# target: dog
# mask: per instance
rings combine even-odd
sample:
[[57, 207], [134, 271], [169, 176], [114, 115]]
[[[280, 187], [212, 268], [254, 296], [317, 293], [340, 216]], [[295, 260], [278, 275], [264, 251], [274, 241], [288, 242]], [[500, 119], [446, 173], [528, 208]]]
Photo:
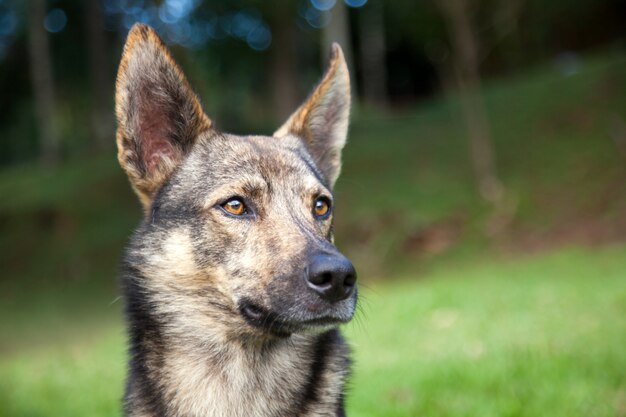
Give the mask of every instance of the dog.
[[344, 388], [350, 372], [349, 348], [337, 328], [353, 318], [357, 300], [356, 272], [351, 262], [333, 245], [333, 187], [341, 168], [340, 154], [346, 142], [350, 105], [349, 73], [340, 47], [334, 43], [327, 71], [310, 96], [272, 136], [237, 136], [217, 131], [157, 32], [139, 23], [130, 30], [123, 52], [116, 83], [116, 103], [118, 159], [144, 209], [144, 219], [130, 240], [122, 262], [121, 282], [129, 335], [129, 367], [124, 400], [124, 413], [134, 417], [163, 416], [272, 416], [344, 416]]

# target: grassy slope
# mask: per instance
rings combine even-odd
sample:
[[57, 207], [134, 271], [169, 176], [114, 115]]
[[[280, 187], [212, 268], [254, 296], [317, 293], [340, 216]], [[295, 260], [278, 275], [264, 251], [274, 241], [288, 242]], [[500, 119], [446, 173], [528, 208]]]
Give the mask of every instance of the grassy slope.
[[[616, 113], [626, 119], [626, 74], [623, 70], [626, 59], [620, 54], [609, 57], [604, 55], [581, 61], [578, 74], [563, 76], [549, 67], [539, 68], [521, 77], [497, 81], [485, 88], [485, 100], [496, 146], [500, 175], [507, 188], [514, 215], [509, 229], [497, 241], [518, 249], [526, 249], [537, 241], [548, 244], [585, 240], [585, 225], [596, 233], [598, 239], [610, 235], [626, 212], [626, 198], [624, 162], [610, 139], [611, 119]], [[338, 241], [357, 262], [375, 275], [385, 273], [398, 264], [415, 269], [414, 259], [423, 255], [420, 251], [407, 249], [407, 242], [434, 222], [460, 218], [463, 226], [462, 243], [452, 253], [453, 257], [476, 254], [491, 243], [481, 237], [486, 227], [487, 210], [475, 195], [465, 136], [458, 107], [449, 100], [442, 98], [414, 111], [386, 119], [375, 115], [359, 119], [352, 129], [351, 141], [345, 155], [345, 169], [338, 185]], [[621, 225], [622, 237], [626, 231]]]
[[[564, 415], [625, 415], [626, 405], [625, 365], [626, 255], [623, 247], [587, 250], [565, 249], [554, 253], [510, 261], [488, 249], [491, 243], [483, 234], [486, 210], [473, 195], [465, 142], [456, 107], [443, 98], [423, 108], [398, 116], [362, 115], [354, 124], [339, 189], [338, 242], [355, 259], [361, 275], [372, 283], [372, 289], [363, 288], [365, 314], [347, 330], [356, 349], [357, 364], [349, 406], [354, 415]], [[0, 290], [0, 416], [119, 415], [118, 400], [122, 389], [124, 346], [115, 286], [116, 265], [122, 245], [139, 216], [139, 209], [112, 155], [69, 164], [53, 174], [23, 166], [0, 172], [0, 222], [0, 262], [4, 270]], [[518, 204], [512, 228], [498, 242], [525, 241], [528, 234], [548, 241], [553, 233], [587, 224], [613, 226], [626, 209], [622, 164], [607, 134], [611, 112], [625, 116], [626, 90], [623, 56], [604, 55], [583, 61], [579, 74], [565, 77], [544, 68], [520, 78], [493, 83], [486, 89], [486, 101], [493, 125], [502, 176]], [[463, 218], [463, 233], [454, 248], [432, 259], [406, 244], [426, 226], [453, 216]], [[389, 286], [372, 277], [403, 278]]]

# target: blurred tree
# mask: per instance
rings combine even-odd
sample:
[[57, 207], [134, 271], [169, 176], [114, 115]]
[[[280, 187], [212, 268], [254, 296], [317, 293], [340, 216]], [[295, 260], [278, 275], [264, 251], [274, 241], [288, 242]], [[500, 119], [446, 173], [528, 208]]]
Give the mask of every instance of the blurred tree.
[[96, 147], [102, 149], [111, 147], [113, 143], [113, 121], [111, 109], [110, 92], [112, 83], [107, 58], [108, 46], [106, 42], [102, 5], [99, 0], [87, 0], [85, 10], [86, 50], [89, 61], [89, 71], [91, 86], [91, 132]]
[[273, 32], [273, 41], [270, 49], [271, 55], [271, 68], [270, 73], [272, 88], [273, 107], [277, 120], [281, 123], [297, 108], [299, 98], [297, 80], [297, 46], [295, 40], [298, 35], [296, 23], [293, 18], [295, 14], [294, 1], [274, 1], [272, 5], [277, 6], [267, 10], [270, 26]]
[[41, 147], [40, 156], [43, 163], [51, 166], [57, 164], [60, 158], [60, 142], [55, 117], [55, 103], [54, 82], [48, 33], [43, 25], [46, 14], [46, 0], [31, 0], [28, 5], [28, 28], [31, 81], [36, 109], [38, 133]]
[[461, 104], [470, 143], [470, 154], [479, 193], [488, 202], [496, 204], [501, 200], [503, 193], [503, 187], [497, 175], [496, 167], [495, 154], [485, 108], [481, 95], [480, 62], [480, 50], [479, 41], [472, 23], [472, 11], [470, 2], [466, 0], [435, 0], [441, 11], [446, 21], [451, 45], [453, 72], [460, 97]]
[[[333, 8], [326, 12], [330, 14], [328, 23], [322, 29], [322, 43], [321, 48], [322, 58], [322, 62], [326, 63], [330, 52], [330, 47], [333, 42], [337, 42], [341, 45], [347, 65], [353, 75], [354, 73], [354, 66], [352, 44], [350, 36], [350, 23], [346, 6], [343, 1], [337, 1]], [[353, 100], [356, 98], [356, 91], [352, 90]], [[352, 85], [355, 85], [354, 80], [352, 80]]]
[[385, 107], [387, 103], [387, 81], [385, 29], [383, 7], [383, 2], [379, 1], [372, 1], [361, 9], [359, 16], [359, 46], [360, 60], [362, 75], [362, 96], [364, 100], [370, 103]]

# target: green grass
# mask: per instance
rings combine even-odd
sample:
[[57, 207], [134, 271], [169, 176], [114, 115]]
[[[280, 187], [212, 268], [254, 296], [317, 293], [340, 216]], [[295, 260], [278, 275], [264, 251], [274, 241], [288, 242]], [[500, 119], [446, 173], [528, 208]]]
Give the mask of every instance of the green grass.
[[354, 416], [568, 416], [619, 416], [626, 412], [626, 246], [595, 251], [571, 249], [524, 259], [488, 262], [463, 268], [459, 267], [437, 270], [420, 281], [406, 281], [365, 292], [364, 314], [359, 323], [350, 327], [348, 332], [356, 353], [355, 375], [348, 404]]
[[121, 415], [121, 395], [123, 384], [125, 361], [123, 331], [119, 325], [111, 327], [100, 325], [95, 333], [86, 331], [79, 338], [76, 334], [72, 339], [43, 346], [24, 346], [20, 351], [4, 356], [0, 362], [0, 417], [88, 416], [99, 417]]
[[[362, 308], [356, 321], [345, 329], [355, 353], [354, 373], [347, 404], [351, 416], [547, 416], [558, 417], [621, 416], [626, 410], [626, 247], [618, 246], [599, 250], [568, 249], [521, 259], [502, 259], [436, 269], [420, 280], [409, 277], [389, 285], [362, 288]], [[125, 361], [123, 330], [119, 321], [92, 331], [86, 329], [57, 344], [24, 347], [0, 359], [0, 416], [91, 416], [95, 417], [118, 416]]]

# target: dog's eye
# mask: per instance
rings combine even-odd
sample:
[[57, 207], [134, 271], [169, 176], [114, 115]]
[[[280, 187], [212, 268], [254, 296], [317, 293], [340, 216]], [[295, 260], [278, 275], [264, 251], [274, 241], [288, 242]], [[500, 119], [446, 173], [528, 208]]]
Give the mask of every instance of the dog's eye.
[[325, 197], [319, 197], [314, 201], [313, 214], [318, 218], [324, 218], [328, 216], [331, 210], [330, 200]]
[[238, 216], [246, 214], [248, 212], [247, 208], [240, 198], [232, 198], [231, 199], [222, 204], [221, 207], [227, 212], [233, 215], [237, 215]]

